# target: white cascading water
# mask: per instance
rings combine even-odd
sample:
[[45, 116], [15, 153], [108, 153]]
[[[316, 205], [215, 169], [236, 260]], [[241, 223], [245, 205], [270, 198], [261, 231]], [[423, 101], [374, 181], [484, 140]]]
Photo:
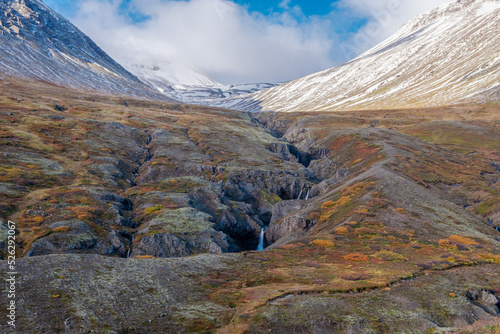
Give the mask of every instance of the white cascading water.
[[261, 232], [258, 246], [257, 251], [262, 251], [264, 248], [264, 238], [265, 232], [264, 228], [261, 228]]
[[131, 257], [130, 256], [130, 252], [133, 244], [133, 242], [135, 238], [135, 232], [134, 234], [133, 232], [132, 237], [129, 248], [127, 252], [127, 258]]
[[310, 189], [311, 188], [309, 188], [306, 195], [305, 200], [308, 200]]
[[302, 189], [301, 192], [299, 194], [297, 199], [300, 199], [302, 195], [303, 191]]

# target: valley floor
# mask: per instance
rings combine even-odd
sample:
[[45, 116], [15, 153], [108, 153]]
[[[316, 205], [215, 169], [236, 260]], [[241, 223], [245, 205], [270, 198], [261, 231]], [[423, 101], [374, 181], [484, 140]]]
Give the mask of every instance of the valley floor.
[[[47, 84], [7, 79], [0, 81], [0, 219], [17, 223], [18, 320], [18, 333], [272, 333], [498, 333], [500, 285], [500, 191], [500, 107], [498, 103], [401, 110], [248, 114], [225, 109], [165, 103], [74, 91]], [[6, 259], [7, 227], [1, 224], [0, 235], [1, 256]], [[256, 252], [261, 227], [265, 227], [265, 251]], [[7, 261], [0, 261], [2, 280], [7, 279]], [[6, 296], [0, 295], [0, 304], [6, 306]], [[0, 316], [5, 319], [7, 310], [2, 306]]]

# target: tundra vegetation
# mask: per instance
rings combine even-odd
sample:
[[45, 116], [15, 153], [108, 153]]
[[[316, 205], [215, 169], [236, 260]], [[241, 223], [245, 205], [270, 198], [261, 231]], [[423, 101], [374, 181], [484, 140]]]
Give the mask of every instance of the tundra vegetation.
[[[399, 110], [250, 114], [217, 108], [166, 103], [75, 91], [44, 83], [7, 79], [0, 81], [0, 219], [16, 221], [18, 236], [19, 306], [18, 331], [27, 333], [78, 332], [121, 333], [187, 333], [418, 332], [498, 333], [498, 299], [500, 292], [500, 196], [497, 189], [500, 176], [500, 105], [493, 103]], [[262, 225], [266, 226], [264, 251], [256, 252]], [[0, 233], [0, 243], [5, 257], [5, 233]]]

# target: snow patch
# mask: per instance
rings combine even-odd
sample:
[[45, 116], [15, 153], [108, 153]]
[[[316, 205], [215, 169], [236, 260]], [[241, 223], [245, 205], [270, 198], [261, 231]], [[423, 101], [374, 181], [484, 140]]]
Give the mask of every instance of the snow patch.
[[496, 10], [500, 9], [500, 2], [496, 1], [492, 2], [487, 2], [483, 4], [481, 8], [477, 11], [477, 15], [481, 16], [490, 14], [494, 12]]

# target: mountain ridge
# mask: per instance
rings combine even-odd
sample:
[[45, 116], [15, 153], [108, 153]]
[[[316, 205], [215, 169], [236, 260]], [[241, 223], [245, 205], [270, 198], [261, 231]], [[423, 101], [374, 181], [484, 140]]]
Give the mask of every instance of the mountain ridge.
[[313, 74], [239, 100], [226, 101], [227, 105], [233, 105], [240, 110], [259, 111], [346, 110], [392, 108], [404, 108], [445, 105], [464, 102], [494, 101], [500, 98], [500, 84], [497, 79], [500, 72], [500, 56], [496, 56], [500, 42], [500, 28], [499, 2], [495, 0], [483, 0], [481, 1], [455, 1], [439, 7], [430, 12], [418, 16], [404, 25], [391, 37], [346, 64]]
[[28, 79], [45, 80], [60, 85], [76, 88], [80, 88], [120, 95], [142, 96], [162, 100], [168, 99], [151, 89], [110, 57], [85, 34], [59, 14], [38, 0], [0, 0], [0, 11], [5, 14], [0, 17], [0, 41], [2, 45], [0, 52], [0, 70], [4, 75]]

